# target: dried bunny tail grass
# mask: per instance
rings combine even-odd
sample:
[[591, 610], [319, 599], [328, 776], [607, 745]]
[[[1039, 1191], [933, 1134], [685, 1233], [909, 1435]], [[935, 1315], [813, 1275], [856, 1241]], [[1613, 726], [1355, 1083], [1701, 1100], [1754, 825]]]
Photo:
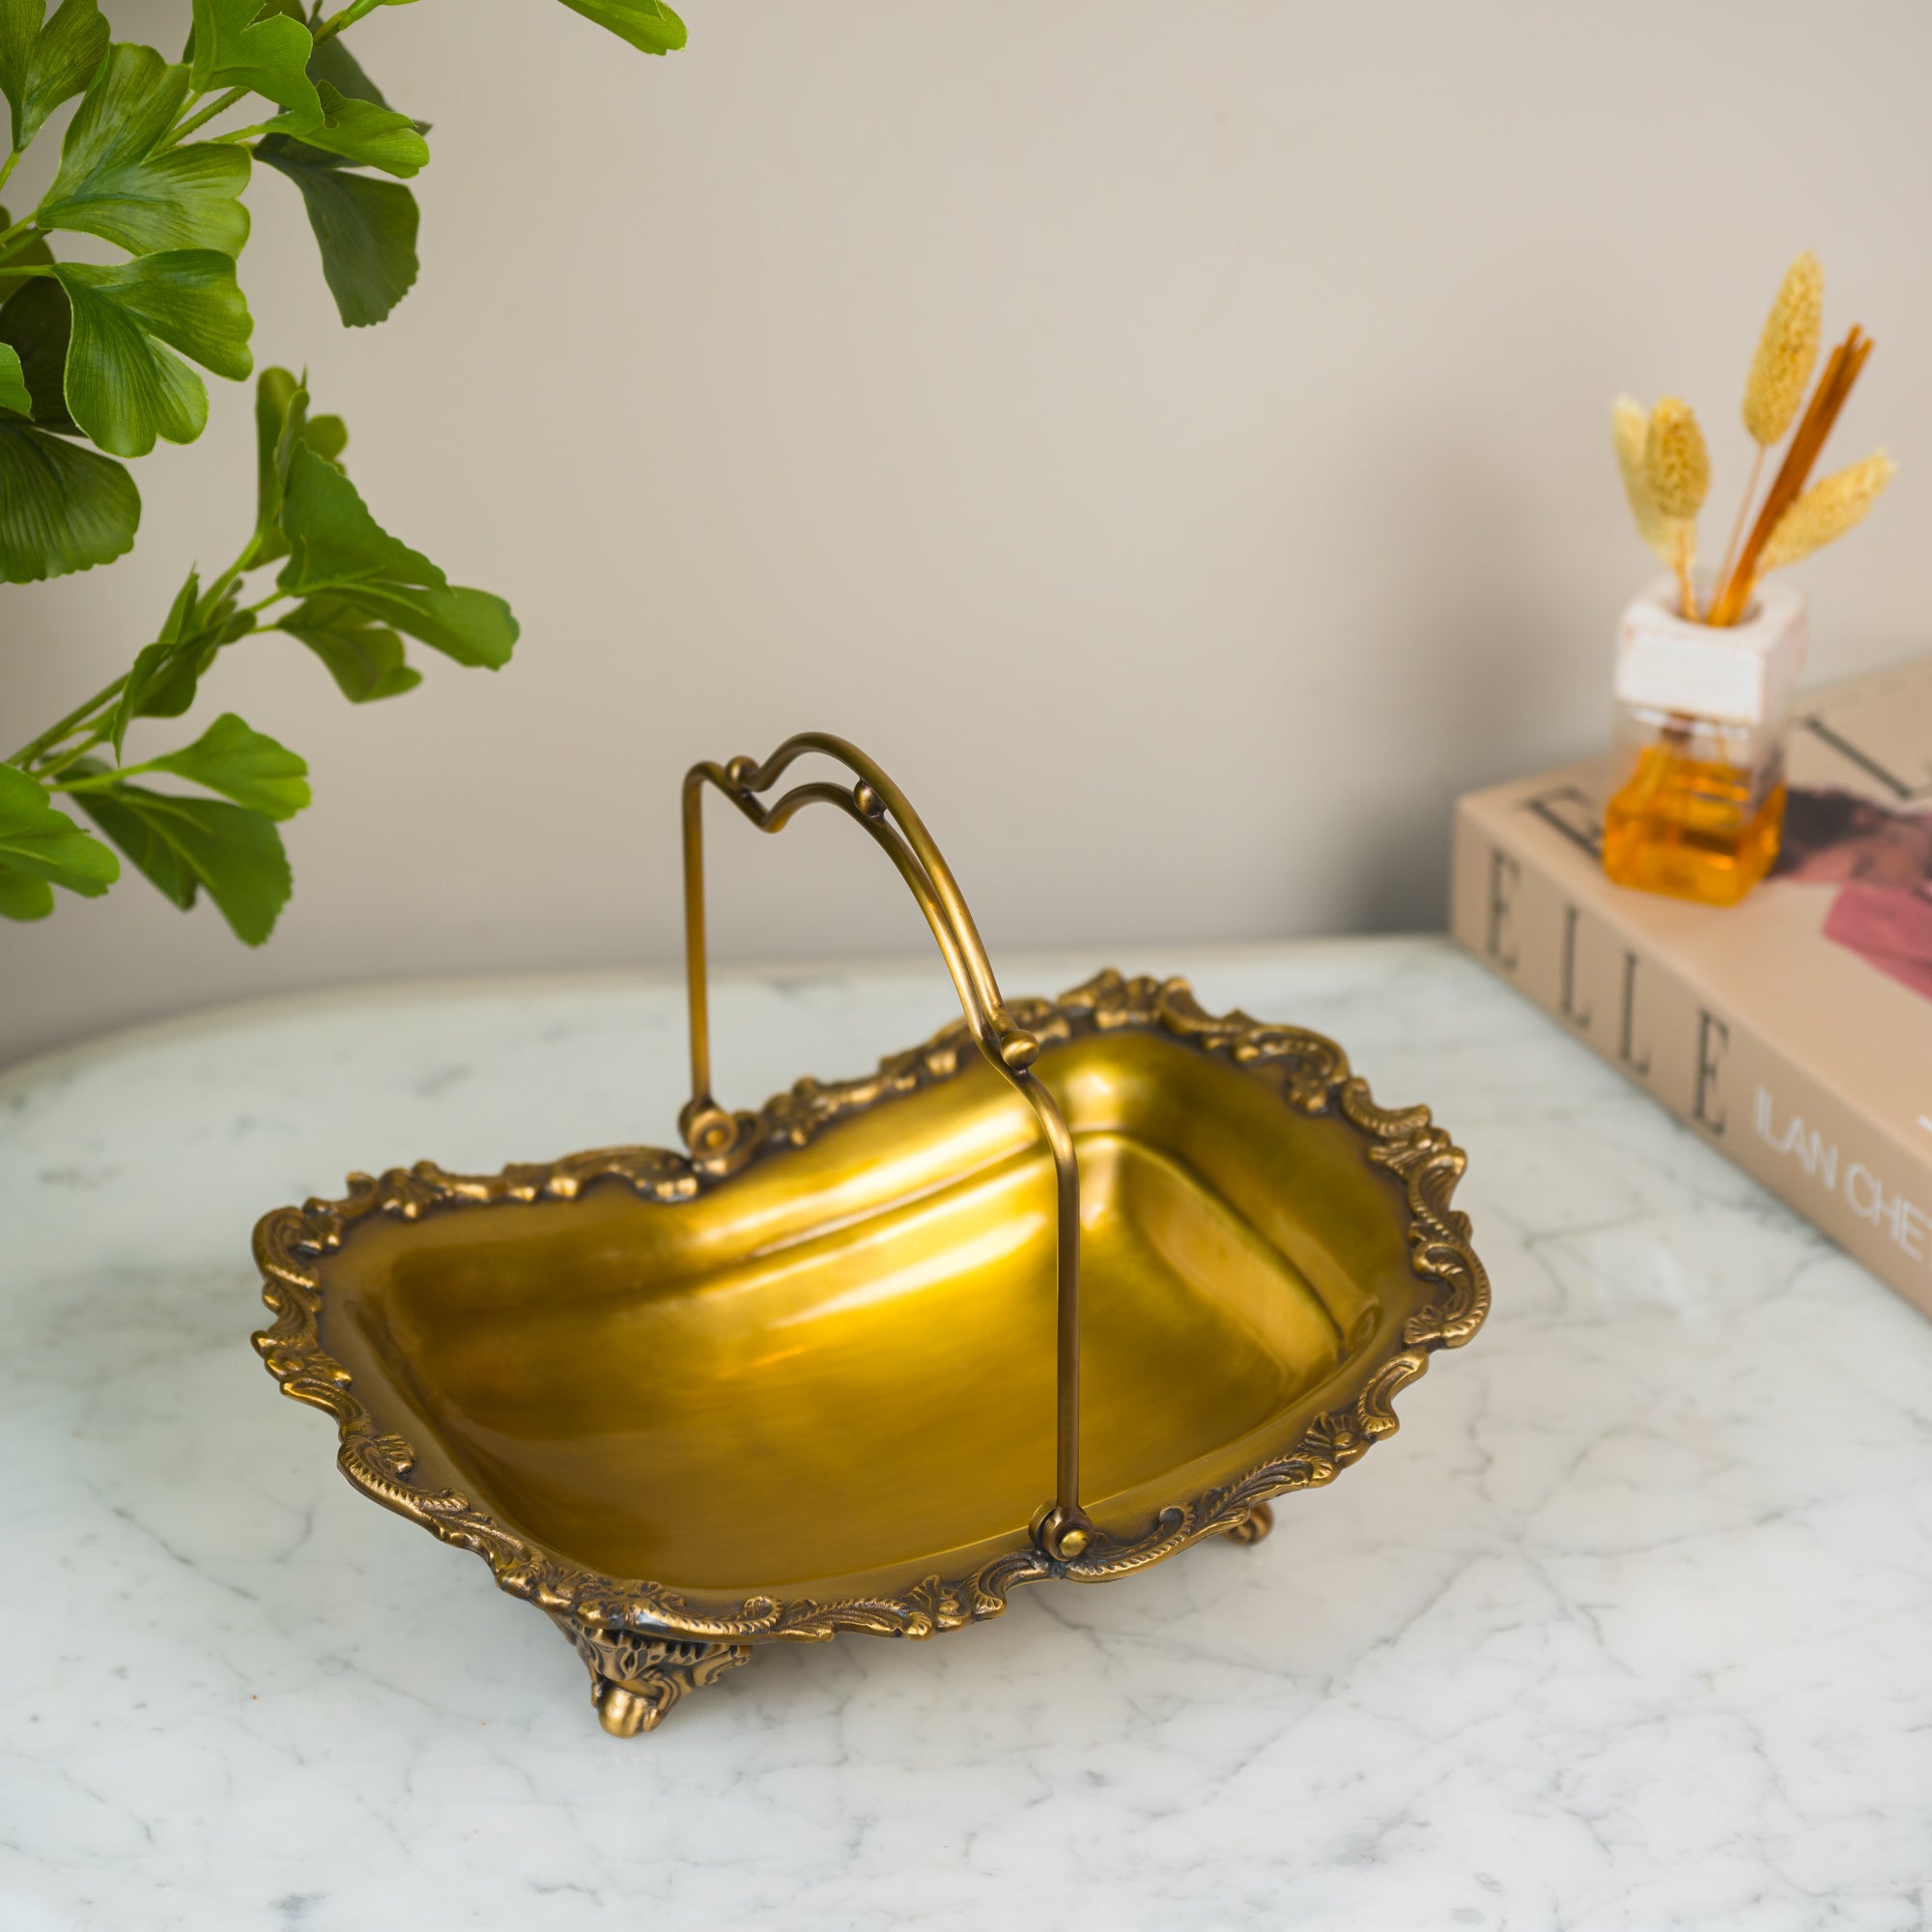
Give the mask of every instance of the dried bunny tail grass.
[[1814, 254], [1804, 250], [1791, 263], [1770, 312], [1747, 377], [1743, 409], [1744, 425], [1760, 447], [1767, 447], [1783, 438], [1798, 411], [1819, 353], [1825, 275]]
[[1645, 444], [1645, 471], [1650, 493], [1661, 516], [1674, 523], [1694, 519], [1703, 504], [1710, 483], [1710, 463], [1703, 436], [1692, 410], [1678, 397], [1665, 397], [1654, 407], [1648, 422]]
[[1644, 459], [1649, 414], [1633, 397], [1620, 396], [1612, 408], [1613, 436], [1616, 455], [1629, 504], [1642, 541], [1662, 562], [1673, 565], [1676, 550], [1674, 531], [1659, 511], [1649, 484]]
[[1700, 621], [1693, 582], [1693, 570], [1696, 558], [1696, 526], [1694, 518], [1669, 520], [1666, 526], [1669, 535], [1670, 552], [1667, 557], [1678, 582], [1681, 614], [1688, 621]]
[[1894, 474], [1897, 467], [1882, 450], [1820, 481], [1794, 501], [1777, 521], [1763, 548], [1757, 568], [1762, 572], [1797, 563], [1860, 524]]

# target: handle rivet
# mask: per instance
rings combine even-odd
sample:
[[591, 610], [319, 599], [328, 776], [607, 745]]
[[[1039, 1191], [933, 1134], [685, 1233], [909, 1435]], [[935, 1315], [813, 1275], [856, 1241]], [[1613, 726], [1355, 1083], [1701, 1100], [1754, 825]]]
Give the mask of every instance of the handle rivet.
[[1065, 1531], [1060, 1539], [1060, 1552], [1065, 1559], [1076, 1559], [1082, 1555], [1089, 1546], [1089, 1535], [1083, 1530], [1075, 1526]]
[[1024, 1030], [1017, 1028], [1002, 1036], [999, 1042], [1001, 1057], [1008, 1068], [1019, 1071], [1030, 1067], [1038, 1057], [1039, 1043], [1036, 1037]]
[[853, 797], [856, 808], [864, 817], [874, 820], [882, 818], [885, 812], [884, 802], [869, 782], [862, 780], [854, 786]]

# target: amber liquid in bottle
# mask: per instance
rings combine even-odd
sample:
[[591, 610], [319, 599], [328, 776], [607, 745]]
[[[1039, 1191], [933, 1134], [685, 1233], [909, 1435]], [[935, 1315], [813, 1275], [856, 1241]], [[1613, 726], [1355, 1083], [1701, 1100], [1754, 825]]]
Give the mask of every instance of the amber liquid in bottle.
[[1671, 733], [1640, 749], [1632, 777], [1610, 801], [1605, 813], [1603, 857], [1605, 873], [1618, 884], [1717, 906], [1734, 905], [1767, 875], [1778, 850], [1786, 790], [1782, 776], [1767, 789], [1749, 767], [1693, 756], [1691, 737]]

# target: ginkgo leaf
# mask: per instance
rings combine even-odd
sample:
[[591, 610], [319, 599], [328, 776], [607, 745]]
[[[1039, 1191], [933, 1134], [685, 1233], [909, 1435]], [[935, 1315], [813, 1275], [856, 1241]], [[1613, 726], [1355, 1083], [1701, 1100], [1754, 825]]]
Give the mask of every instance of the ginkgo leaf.
[[370, 513], [352, 481], [299, 443], [293, 451], [280, 519], [293, 554], [277, 579], [279, 588], [291, 592], [376, 580], [420, 585], [446, 584], [445, 575], [425, 556], [384, 531]]
[[197, 93], [242, 86], [288, 108], [312, 116], [321, 113], [316, 88], [305, 71], [314, 46], [308, 27], [283, 14], [262, 14], [260, 0], [192, 0], [191, 87]]
[[256, 537], [245, 565], [250, 570], [287, 554], [289, 547], [279, 523], [285, 481], [297, 443], [303, 443], [337, 469], [349, 438], [345, 422], [337, 415], [307, 416], [309, 398], [305, 384], [287, 370], [272, 367], [262, 372], [257, 384], [256, 405], [258, 514]]
[[91, 897], [102, 895], [120, 874], [112, 853], [53, 807], [45, 786], [15, 765], [0, 763], [0, 864]]
[[18, 352], [10, 343], [0, 342], [0, 412], [11, 412], [21, 417], [31, 416], [33, 404], [25, 380]]
[[440, 568], [380, 527], [350, 480], [302, 445], [297, 445], [290, 468], [280, 520], [292, 552], [276, 582], [286, 591], [336, 590], [344, 601], [376, 621], [415, 638], [467, 666], [497, 668], [509, 661], [519, 634], [518, 623], [504, 600], [478, 589], [449, 585]]
[[688, 33], [680, 17], [658, 0], [562, 0], [562, 4], [641, 51], [659, 56], [685, 46]]
[[343, 466], [341, 459], [349, 439], [346, 423], [341, 416], [329, 412], [310, 417], [302, 434], [302, 440], [310, 451], [334, 468], [341, 469]]
[[123, 465], [28, 423], [0, 419], [0, 581], [18, 583], [42, 581], [111, 562], [131, 549], [140, 519], [140, 495]]
[[199, 680], [223, 646], [256, 628], [253, 613], [232, 610], [232, 602], [213, 619], [194, 628], [186, 637], [149, 644], [138, 653], [113, 716], [110, 739], [118, 756], [127, 731], [135, 717], [179, 717], [192, 705]]
[[199, 569], [191, 568], [171, 605], [158, 639], [168, 645], [180, 641], [185, 634], [199, 599]]
[[[182, 910], [191, 909], [200, 887], [196, 872], [183, 862], [173, 842], [150, 826], [134, 801], [142, 797], [142, 788], [131, 785], [77, 794], [78, 803], [136, 867]], [[93, 760], [83, 760], [73, 768], [85, 774], [90, 767], [105, 770]]]
[[304, 601], [296, 611], [276, 620], [276, 627], [300, 640], [327, 668], [346, 698], [353, 703], [370, 702], [402, 694], [421, 683], [421, 675], [406, 663], [406, 647], [396, 631], [374, 621], [340, 593], [323, 592]]
[[118, 759], [130, 723], [142, 716], [181, 716], [192, 702], [199, 677], [219, 646], [216, 639], [196, 635], [189, 648], [187, 634], [200, 593], [199, 572], [191, 569], [172, 605], [156, 640], [141, 649], [124, 685], [111, 721], [109, 739]]
[[33, 141], [53, 110], [87, 87], [108, 47], [111, 30], [93, 0], [64, 0], [43, 23], [44, 0], [0, 0], [0, 90], [10, 102], [12, 150], [22, 151]]
[[508, 663], [521, 630], [505, 600], [490, 592], [464, 586], [421, 586], [384, 582], [360, 582], [343, 588], [339, 593], [375, 620], [392, 626], [467, 667], [496, 669]]
[[291, 137], [308, 147], [406, 179], [413, 176], [430, 161], [429, 148], [413, 119], [366, 99], [348, 98], [326, 81], [319, 88], [321, 109], [315, 113], [287, 112], [265, 125], [269, 129]]
[[185, 712], [193, 701], [199, 679], [209, 667], [219, 646], [213, 639], [197, 637], [190, 647], [175, 641], [156, 641], [140, 649], [125, 684], [113, 717], [110, 740], [118, 755], [129, 725], [138, 716], [176, 717]]
[[271, 738], [251, 728], [236, 714], [224, 712], [194, 744], [131, 769], [165, 772], [190, 781], [277, 821], [289, 818], [312, 803], [305, 761]]
[[339, 157], [271, 133], [256, 144], [255, 157], [291, 180], [301, 194], [322, 259], [325, 277], [345, 327], [365, 327], [383, 321], [415, 283], [419, 267], [416, 246], [419, 213], [412, 192], [401, 184], [347, 171]]
[[252, 947], [265, 942], [293, 891], [289, 863], [274, 823], [261, 813], [219, 800], [173, 796], [120, 782], [108, 789], [77, 793], [76, 801], [141, 871], [184, 909], [192, 905], [198, 888], [205, 888], [238, 937]]
[[272, 366], [262, 371], [257, 381], [255, 408], [258, 458], [258, 511], [256, 536], [248, 560], [251, 568], [286, 554], [288, 547], [278, 526], [288, 453], [306, 414], [307, 390], [290, 371]]
[[115, 43], [96, 72], [64, 141], [60, 170], [36, 213], [41, 228], [95, 234], [135, 254], [208, 249], [238, 256], [248, 237], [248, 216], [238, 198], [249, 180], [249, 156], [238, 146], [203, 142], [156, 154], [188, 94], [188, 69], [168, 65], [150, 47]]
[[64, 393], [64, 380], [71, 325], [71, 310], [63, 290], [51, 278], [36, 278], [20, 286], [0, 307], [0, 338], [17, 354], [35, 422], [67, 434], [78, 431], [68, 411]]
[[28, 922], [45, 918], [53, 912], [55, 901], [52, 888], [45, 880], [0, 866], [0, 916], [15, 921]]
[[206, 424], [207, 399], [204, 384], [163, 343], [219, 375], [238, 381], [249, 375], [253, 361], [246, 343], [253, 327], [228, 256], [207, 249], [146, 256], [115, 267], [60, 263], [53, 271], [72, 306], [72, 335], [67, 358], [65, 395], [72, 417], [96, 443], [119, 456], [145, 456], [158, 438], [178, 442], [192, 441]]

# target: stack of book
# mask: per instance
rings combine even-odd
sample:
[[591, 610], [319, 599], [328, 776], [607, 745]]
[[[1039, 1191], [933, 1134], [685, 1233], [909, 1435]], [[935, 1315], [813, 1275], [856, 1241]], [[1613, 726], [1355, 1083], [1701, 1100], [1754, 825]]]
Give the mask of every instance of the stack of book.
[[1784, 843], [1774, 875], [1737, 907], [1713, 908], [1623, 889], [1605, 879], [1599, 862], [1607, 759], [1468, 794], [1458, 805], [1452, 896], [1453, 932], [1463, 946], [1927, 1313], [1932, 1315], [1932, 658], [1826, 688], [1802, 699], [1791, 737]]

